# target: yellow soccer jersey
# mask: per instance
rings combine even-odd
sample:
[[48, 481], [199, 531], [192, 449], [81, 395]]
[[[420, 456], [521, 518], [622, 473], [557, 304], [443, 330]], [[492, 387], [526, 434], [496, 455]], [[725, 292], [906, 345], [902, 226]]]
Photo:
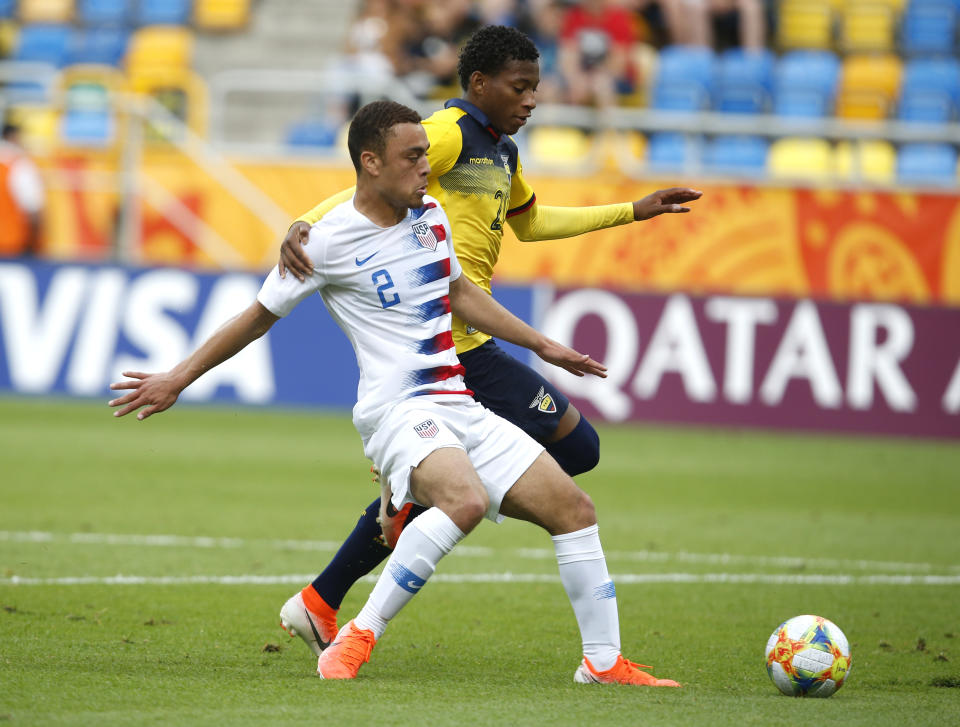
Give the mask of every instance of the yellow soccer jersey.
[[[490, 294], [492, 274], [500, 253], [503, 231], [507, 218], [530, 208], [536, 200], [532, 188], [524, 181], [516, 144], [510, 138], [495, 131], [484, 113], [462, 98], [447, 101], [446, 107], [422, 121], [430, 143], [428, 156], [431, 169], [426, 193], [438, 199], [450, 220], [456, 254], [468, 279]], [[489, 335], [476, 331], [454, 316], [453, 333], [457, 351], [462, 352], [473, 349], [490, 339]], [[353, 195], [353, 187], [326, 200], [299, 219], [311, 225], [335, 206]]]

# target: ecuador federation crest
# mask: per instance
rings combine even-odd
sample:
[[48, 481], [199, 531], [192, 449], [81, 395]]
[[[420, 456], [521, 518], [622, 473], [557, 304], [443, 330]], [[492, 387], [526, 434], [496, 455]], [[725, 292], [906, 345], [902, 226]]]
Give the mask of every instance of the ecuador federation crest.
[[545, 392], [545, 388], [541, 386], [538, 393], [531, 402], [528, 408], [535, 408], [544, 413], [556, 413], [557, 410], [555, 402], [550, 394]]

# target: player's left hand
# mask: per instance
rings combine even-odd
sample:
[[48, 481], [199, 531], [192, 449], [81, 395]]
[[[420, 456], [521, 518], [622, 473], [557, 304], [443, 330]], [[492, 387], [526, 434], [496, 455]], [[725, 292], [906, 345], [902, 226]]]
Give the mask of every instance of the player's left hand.
[[589, 355], [580, 353], [549, 338], [545, 339], [535, 351], [540, 358], [548, 363], [559, 367], [579, 377], [589, 374], [602, 378], [606, 378], [607, 367], [592, 359]]
[[633, 202], [634, 220], [639, 221], [650, 219], [659, 215], [667, 213], [687, 213], [691, 209], [683, 205], [698, 199], [702, 196], [702, 192], [688, 188], [670, 188], [663, 190], [659, 190], [637, 201]]

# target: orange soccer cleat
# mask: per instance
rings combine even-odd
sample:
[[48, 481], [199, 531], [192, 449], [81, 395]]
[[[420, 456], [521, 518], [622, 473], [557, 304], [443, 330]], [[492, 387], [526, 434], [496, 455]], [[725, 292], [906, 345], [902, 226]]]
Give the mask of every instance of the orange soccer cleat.
[[351, 679], [356, 678], [360, 666], [368, 661], [377, 640], [371, 630], [357, 628], [352, 620], [341, 629], [333, 643], [318, 658], [317, 673], [322, 679]]
[[336, 619], [337, 611], [329, 606], [310, 584], [289, 599], [282, 608], [280, 614], [281, 626], [291, 637], [299, 636], [318, 657], [334, 640], [338, 632]]
[[373, 481], [380, 484], [381, 490], [381, 501], [378, 520], [381, 527], [383, 542], [389, 549], [394, 549], [402, 531], [408, 521], [412, 507], [412, 503], [407, 503], [398, 510], [393, 505], [391, 501], [391, 491], [388, 483], [381, 478], [381, 474], [375, 465], [370, 467], [373, 475]]
[[641, 671], [641, 667], [648, 669], [652, 667], [631, 662], [620, 655], [615, 663], [611, 668], [604, 671], [597, 671], [585, 656], [574, 676], [574, 681], [578, 683], [609, 683], [658, 687], [681, 687], [678, 682], [668, 679], [659, 679], [647, 672]]

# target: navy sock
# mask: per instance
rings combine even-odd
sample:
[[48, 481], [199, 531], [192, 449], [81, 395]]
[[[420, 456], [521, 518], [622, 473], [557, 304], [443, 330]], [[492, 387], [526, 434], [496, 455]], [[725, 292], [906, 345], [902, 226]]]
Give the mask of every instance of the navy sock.
[[[391, 554], [392, 550], [383, 544], [381, 528], [377, 520], [379, 515], [380, 499], [378, 498], [368, 506], [359, 519], [355, 527], [325, 569], [312, 583], [313, 587], [329, 606], [335, 610], [340, 608], [343, 598], [355, 582], [369, 573]], [[406, 524], [426, 509], [415, 504], [411, 509]]]
[[554, 442], [543, 445], [566, 473], [572, 477], [592, 469], [599, 463], [599, 437], [595, 430], [583, 415], [577, 425], [566, 437]]

